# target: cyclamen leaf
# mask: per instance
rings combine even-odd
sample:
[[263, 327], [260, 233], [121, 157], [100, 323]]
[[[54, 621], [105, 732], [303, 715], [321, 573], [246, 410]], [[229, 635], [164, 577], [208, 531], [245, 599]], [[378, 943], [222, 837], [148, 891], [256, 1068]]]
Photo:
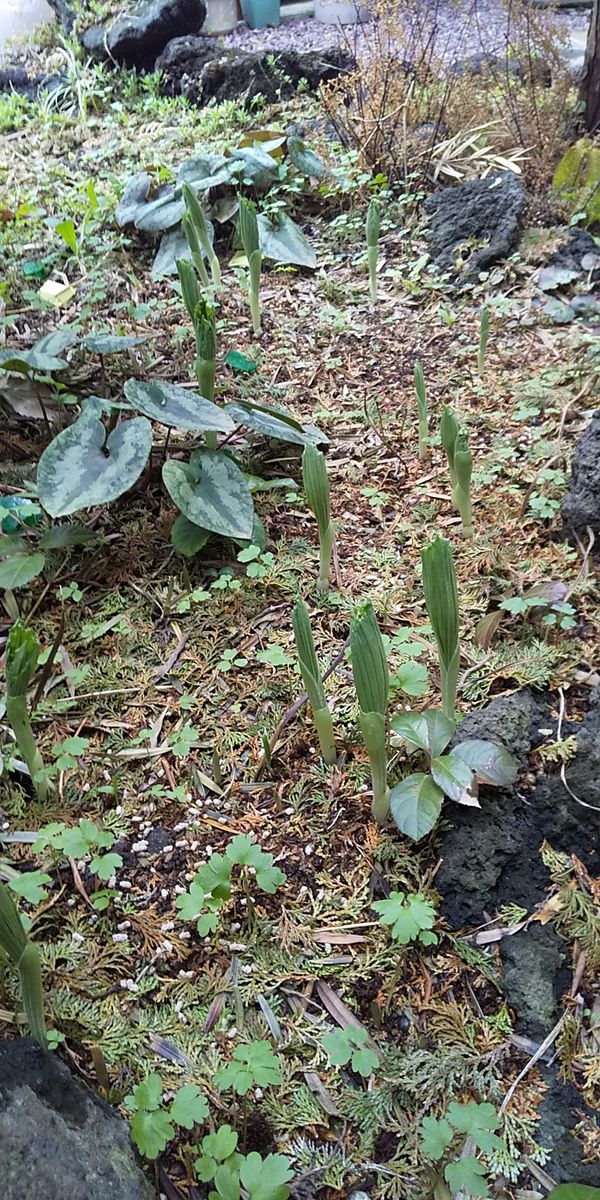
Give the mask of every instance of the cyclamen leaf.
[[395, 823], [400, 830], [415, 841], [419, 840], [432, 830], [439, 816], [443, 801], [443, 793], [428, 775], [417, 773], [405, 779], [393, 789], [390, 795], [391, 814]]
[[431, 765], [431, 773], [434, 781], [450, 799], [459, 803], [466, 803], [477, 804], [476, 793], [476, 781], [472, 770], [466, 763], [456, 756], [445, 755], [433, 759]]
[[52, 517], [62, 516], [114, 500], [134, 484], [144, 470], [152, 445], [152, 427], [146, 417], [137, 417], [122, 423], [107, 436], [105, 427], [97, 414], [96, 406], [87, 401], [79, 418], [73, 425], [59, 433], [43, 453], [38, 464], [37, 481], [40, 503]]
[[213, 402], [202, 397], [196, 391], [161, 381], [146, 382], [130, 379], [125, 383], [124, 392], [131, 409], [137, 409], [147, 417], [168, 426], [181, 429], [218, 431], [227, 433], [234, 431], [235, 425], [231, 418]]
[[450, 757], [457, 757], [467, 764], [484, 783], [501, 787], [507, 787], [514, 783], [518, 773], [518, 769], [516, 761], [510, 752], [503, 746], [485, 739], [470, 739], [457, 745], [450, 751]]
[[163, 466], [163, 481], [172, 499], [183, 514], [196, 525], [226, 537], [250, 540], [252, 535], [254, 510], [251, 496], [242, 472], [228, 456], [219, 452], [197, 451], [188, 465], [172, 460], [165, 462]]

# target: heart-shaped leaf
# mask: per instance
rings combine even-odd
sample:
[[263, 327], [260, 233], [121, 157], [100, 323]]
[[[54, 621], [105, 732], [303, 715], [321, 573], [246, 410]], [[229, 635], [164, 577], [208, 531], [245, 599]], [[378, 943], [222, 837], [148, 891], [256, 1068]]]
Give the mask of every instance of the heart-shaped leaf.
[[262, 187], [269, 187], [276, 178], [279, 170], [277, 162], [257, 143], [252, 146], [239, 148], [232, 151], [229, 162], [231, 173], [239, 180], [247, 186]]
[[253, 503], [245, 478], [237, 465], [223, 452], [197, 451], [188, 465], [169, 459], [163, 466], [163, 481], [172, 499], [183, 514], [196, 525], [226, 537], [250, 539], [253, 527]]
[[228, 160], [221, 154], [208, 151], [203, 151], [184, 161], [177, 173], [177, 182], [185, 181], [193, 185], [196, 191], [204, 191], [228, 181], [231, 176]]
[[267, 437], [302, 445], [311, 442], [325, 444], [329, 439], [313, 426], [304, 426], [290, 415], [266, 405], [259, 405], [246, 401], [240, 401], [226, 406], [225, 410], [236, 424], [243, 424]]
[[195, 391], [161, 381], [146, 382], [130, 379], [125, 383], [124, 392], [130, 407], [140, 411], [147, 417], [168, 426], [180, 429], [207, 430], [229, 433], [235, 429], [235, 423], [226, 412], [210, 401], [198, 395]]
[[125, 188], [120, 202], [115, 211], [115, 219], [118, 226], [122, 228], [133, 222], [138, 214], [145, 206], [151, 183], [151, 177], [145, 172], [141, 172], [129, 180]]
[[15, 554], [0, 561], [0, 588], [13, 590], [26, 585], [41, 573], [45, 565], [45, 555], [40, 552], [30, 554], [26, 553]]
[[311, 269], [315, 269], [317, 265], [316, 253], [297, 224], [292, 219], [285, 215], [280, 218], [277, 224], [273, 224], [264, 214], [259, 214], [258, 218], [259, 240], [260, 249], [264, 257], [277, 263], [302, 266]]
[[466, 762], [455, 756], [447, 755], [432, 759], [431, 772], [435, 782], [450, 799], [459, 803], [473, 803], [472, 799], [464, 799], [466, 792], [471, 798], [476, 784], [473, 772]]
[[458, 758], [468, 765], [482, 782], [501, 787], [508, 787], [514, 783], [518, 773], [518, 769], [516, 761], [510, 752], [503, 746], [486, 739], [470, 739], [456, 745], [450, 752], [450, 756]]
[[209, 531], [198, 526], [181, 513], [175, 520], [171, 529], [171, 541], [176, 551], [186, 557], [192, 557], [205, 545], [211, 535]]
[[185, 210], [185, 203], [181, 195], [172, 188], [168, 188], [165, 192], [156, 199], [138, 209], [134, 221], [135, 225], [138, 230], [151, 233], [160, 232], [171, 228], [180, 222]]
[[83, 340], [83, 344], [88, 351], [104, 356], [111, 355], [123, 352], [142, 343], [148, 339], [134, 335], [92, 335], [86, 336]]
[[37, 483], [40, 503], [52, 517], [64, 516], [80, 510], [109, 502], [122, 494], [137, 481], [146, 464], [152, 447], [152, 426], [145, 417], [137, 417], [122, 423], [107, 438], [105, 426], [98, 415], [96, 403], [87, 402], [77, 422], [58, 434], [43, 453], [38, 464]]
[[403, 780], [391, 791], [390, 798], [391, 815], [399, 830], [417, 842], [432, 830], [436, 823], [440, 813], [443, 801], [443, 793], [430, 776], [422, 773], [416, 773]]
[[290, 135], [287, 140], [288, 155], [293, 165], [304, 175], [318, 179], [323, 176], [325, 170], [323, 160], [299, 137]]

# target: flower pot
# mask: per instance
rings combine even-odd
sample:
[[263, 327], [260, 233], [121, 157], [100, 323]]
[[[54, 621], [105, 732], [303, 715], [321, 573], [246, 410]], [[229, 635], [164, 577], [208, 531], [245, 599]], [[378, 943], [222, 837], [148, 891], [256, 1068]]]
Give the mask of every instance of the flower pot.
[[207, 9], [206, 18], [202, 30], [202, 34], [220, 34], [234, 30], [238, 22], [238, 11], [237, 0], [207, 0]]
[[278, 26], [280, 22], [280, 0], [241, 0], [242, 13], [246, 22], [251, 29], [263, 28], [267, 26]]
[[314, 7], [314, 18], [323, 23], [334, 25], [347, 25], [366, 22], [370, 20], [370, 15], [367, 9], [352, 0], [315, 0]]

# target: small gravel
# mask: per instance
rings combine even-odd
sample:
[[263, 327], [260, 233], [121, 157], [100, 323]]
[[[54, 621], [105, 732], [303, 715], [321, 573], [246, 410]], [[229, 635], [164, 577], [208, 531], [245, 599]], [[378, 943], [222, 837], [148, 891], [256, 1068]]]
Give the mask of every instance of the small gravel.
[[[426, 39], [441, 60], [448, 62], [480, 53], [502, 54], [507, 45], [507, 12], [500, 0], [436, 0], [429, 4], [431, 20], [420, 14], [418, 18], [421, 30], [421, 40]], [[223, 38], [224, 44], [230, 48], [307, 51], [325, 49], [336, 43], [346, 44], [354, 52], [369, 54], [374, 44], [374, 26], [370, 23], [354, 26], [329, 25], [311, 18], [286, 20], [277, 28], [251, 30], [242, 24]], [[589, 12], [580, 9], [555, 11], [531, 9], [533, 18], [555, 24], [564, 32], [567, 42], [576, 41], [580, 45], [589, 23]], [[412, 43], [412, 35], [405, 17], [408, 40]], [[402, 23], [402, 8], [400, 4], [398, 20]]]

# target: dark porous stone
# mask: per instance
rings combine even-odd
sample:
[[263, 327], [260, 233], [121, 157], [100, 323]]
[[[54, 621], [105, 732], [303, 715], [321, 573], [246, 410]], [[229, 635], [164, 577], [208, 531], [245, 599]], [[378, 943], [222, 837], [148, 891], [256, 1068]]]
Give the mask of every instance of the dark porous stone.
[[507, 77], [520, 81], [525, 81], [531, 78], [536, 82], [545, 86], [550, 86], [552, 81], [551, 71], [547, 63], [541, 57], [535, 57], [530, 60], [515, 57], [499, 56], [485, 51], [481, 51], [462, 59], [454, 60], [450, 65], [450, 72], [457, 77], [489, 75], [493, 78], [498, 76], [504, 81]]
[[336, 45], [326, 50], [306, 52], [284, 51], [272, 54], [265, 50], [255, 51], [223, 50], [212, 38], [186, 36], [178, 38], [168, 44], [156, 62], [156, 69], [163, 73], [163, 90], [169, 95], [182, 94], [201, 107], [211, 101], [238, 100], [247, 106], [260, 95], [270, 104], [281, 98], [288, 98], [295, 93], [301, 81], [305, 80], [310, 92], [314, 92], [321, 83], [351, 69], [354, 61], [351, 55]]
[[19, 1038], [0, 1043], [0, 1195], [3, 1200], [153, 1200], [156, 1191], [142, 1172], [130, 1141], [128, 1125], [112, 1107], [74, 1079], [58, 1058], [42, 1050], [31, 1038]]
[[544, 706], [534, 695], [530, 689], [525, 689], [512, 695], [498, 697], [490, 702], [484, 709], [470, 713], [461, 720], [453, 742], [457, 743], [470, 739], [485, 738], [507, 747], [518, 760], [521, 766], [525, 765], [526, 758], [533, 745], [538, 740], [537, 728], [544, 717]]
[[574, 1126], [585, 1116], [590, 1124], [598, 1123], [597, 1115], [584, 1102], [573, 1084], [563, 1082], [559, 1079], [558, 1066], [542, 1068], [541, 1074], [548, 1087], [539, 1106], [539, 1122], [535, 1136], [539, 1144], [550, 1151], [550, 1158], [543, 1167], [557, 1183], [569, 1183], [574, 1181], [589, 1186], [600, 1187], [600, 1159], [587, 1163], [582, 1162], [582, 1147], [572, 1131]]
[[593, 279], [600, 278], [600, 249], [591, 234], [587, 231], [582, 229], [565, 227], [563, 231], [559, 228], [558, 232], [564, 235], [560, 245], [550, 256], [545, 265], [558, 268], [582, 272], [586, 270], [582, 261], [589, 255], [595, 256], [598, 260], [598, 265], [591, 273]]
[[54, 11], [64, 29], [68, 34], [72, 31], [77, 15], [74, 4], [69, 0], [48, 0], [49, 5]]
[[0, 93], [15, 93], [31, 100], [37, 99], [41, 92], [52, 89], [62, 84], [64, 80], [64, 75], [57, 73], [47, 76], [39, 76], [31, 77], [24, 68], [16, 67], [0, 70]]
[[189, 33], [196, 33], [202, 27], [206, 14], [205, 0], [146, 0], [128, 14], [102, 24], [89, 26], [81, 36], [81, 41], [88, 52], [97, 56], [110, 58], [129, 67], [149, 70], [170, 40]]
[[558, 1004], [561, 992], [568, 987], [569, 977], [567, 970], [568, 958], [564, 944], [558, 937], [550, 925], [543, 926], [533, 923], [525, 929], [502, 940], [501, 947], [503, 970], [502, 985], [512, 1007], [518, 1014], [520, 1026], [534, 1039], [541, 1042], [555, 1025], [558, 1018]]
[[561, 512], [564, 525], [567, 531], [578, 533], [581, 539], [586, 543], [588, 526], [596, 536], [600, 533], [600, 409], [594, 415], [579, 439], [574, 452], [570, 490], [563, 500]]
[[511, 172], [506, 171], [446, 188], [429, 196], [425, 201], [424, 208], [429, 218], [427, 237], [437, 264], [442, 269], [457, 270], [457, 252], [465, 264], [461, 269], [464, 277], [471, 277], [510, 254], [517, 242], [520, 220], [525, 206], [526, 196], [525, 190], [519, 178]]

